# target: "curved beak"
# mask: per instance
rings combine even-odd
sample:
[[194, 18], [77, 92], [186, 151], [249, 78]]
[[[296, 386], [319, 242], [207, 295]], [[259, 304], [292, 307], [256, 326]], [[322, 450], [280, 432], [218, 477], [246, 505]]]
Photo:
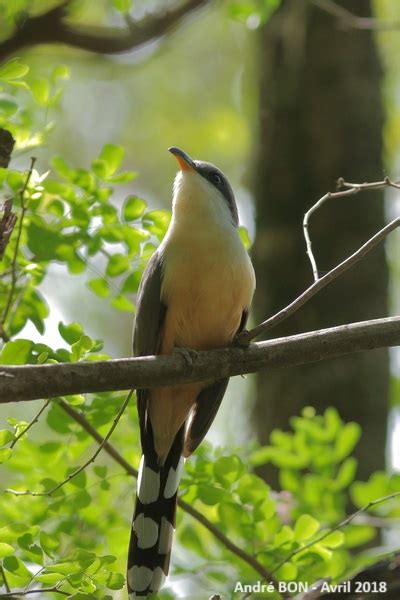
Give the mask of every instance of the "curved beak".
[[171, 147], [167, 149], [175, 156], [175, 157], [180, 167], [181, 171], [187, 171], [196, 170], [196, 166], [193, 160], [184, 151], [177, 147]]

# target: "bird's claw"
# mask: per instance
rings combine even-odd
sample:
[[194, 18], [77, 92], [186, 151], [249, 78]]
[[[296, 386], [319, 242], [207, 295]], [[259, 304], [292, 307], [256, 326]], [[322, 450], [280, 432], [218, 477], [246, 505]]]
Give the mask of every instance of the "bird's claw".
[[176, 349], [175, 347], [175, 352], [181, 354], [185, 360], [188, 365], [188, 366], [192, 367], [197, 357], [197, 352], [194, 350], [186, 348], [181, 347], [177, 347]]

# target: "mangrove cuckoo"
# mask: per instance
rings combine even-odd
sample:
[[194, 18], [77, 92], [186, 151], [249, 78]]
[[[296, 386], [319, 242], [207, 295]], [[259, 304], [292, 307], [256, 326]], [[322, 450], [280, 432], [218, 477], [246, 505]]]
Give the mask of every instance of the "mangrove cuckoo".
[[[238, 213], [233, 191], [225, 175], [212, 164], [192, 159], [179, 148], [171, 147], [170, 151], [178, 161], [180, 169], [173, 185], [172, 219], [164, 239], [150, 260], [143, 274], [138, 293], [134, 337], [134, 356], [173, 354], [175, 347], [203, 350], [227, 346], [244, 327], [255, 287], [255, 277], [253, 267], [238, 233]], [[160, 589], [168, 573], [175, 518], [178, 487], [184, 461], [198, 446], [206, 434], [217, 412], [229, 381], [225, 379], [137, 390], [137, 396], [142, 452], [129, 550], [127, 580], [130, 600], [143, 599]]]

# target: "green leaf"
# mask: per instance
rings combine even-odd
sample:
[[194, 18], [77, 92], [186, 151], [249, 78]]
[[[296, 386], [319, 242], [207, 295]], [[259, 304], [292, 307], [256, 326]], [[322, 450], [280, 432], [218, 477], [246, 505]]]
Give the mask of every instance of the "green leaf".
[[0, 464], [2, 464], [8, 461], [12, 456], [12, 449], [10, 448], [1, 448], [0, 451]]
[[31, 81], [31, 90], [34, 97], [37, 103], [42, 106], [46, 106], [49, 100], [50, 94], [50, 86], [48, 80], [44, 78], [39, 78]]
[[76, 171], [69, 166], [63, 158], [59, 156], [56, 156], [51, 159], [50, 163], [56, 172], [60, 175], [69, 180], [73, 180], [75, 177]]
[[20, 582], [25, 584], [31, 581], [32, 575], [24, 563], [15, 556], [9, 556], [3, 559], [3, 568], [7, 571], [20, 578]]
[[30, 359], [31, 355], [31, 351], [34, 345], [32, 341], [24, 339], [19, 339], [14, 341], [10, 341], [5, 344], [1, 353], [0, 360], [0, 364], [20, 365], [28, 363]]
[[335, 458], [338, 460], [342, 460], [350, 454], [353, 450], [355, 446], [360, 438], [361, 434], [361, 428], [359, 424], [355, 422], [346, 423], [338, 434], [334, 450]]
[[292, 563], [286, 562], [278, 569], [277, 574], [279, 580], [287, 581], [291, 581], [293, 582], [296, 578], [298, 570], [296, 565]]
[[125, 296], [123, 295], [118, 295], [120, 296], [116, 296], [111, 302], [111, 305], [118, 310], [125, 312], [133, 312], [135, 308], [133, 303]]
[[114, 174], [121, 164], [123, 160], [125, 152], [124, 147], [111, 144], [107, 144], [103, 146], [103, 147], [99, 157], [99, 161], [103, 161], [104, 165], [104, 173], [102, 176], [106, 178]]
[[110, 294], [110, 287], [108, 283], [105, 279], [101, 278], [95, 278], [90, 280], [89, 280], [87, 285], [94, 293], [100, 297], [108, 297]]
[[251, 240], [249, 236], [248, 231], [245, 227], [241, 226], [239, 228], [239, 234], [242, 242], [246, 250], [250, 248], [251, 246]]
[[2, 447], [13, 441], [15, 437], [13, 433], [6, 429], [2, 429], [4, 430], [0, 430], [0, 447]]
[[15, 554], [15, 552], [12, 546], [6, 543], [0, 542], [0, 559], [11, 556]]
[[270, 489], [268, 485], [259, 477], [253, 474], [247, 473], [240, 478], [236, 489], [242, 503], [249, 503], [253, 504], [261, 502], [268, 497]]
[[122, 292], [127, 293], [132, 293], [137, 292], [140, 283], [141, 275], [141, 271], [136, 271], [132, 273], [125, 279], [125, 280], [122, 286]]
[[106, 274], [111, 277], [115, 277], [122, 274], [128, 270], [130, 265], [128, 257], [120, 253], [116, 253], [111, 256], [109, 260], [108, 264], [106, 268]]
[[234, 19], [244, 23], [251, 29], [254, 29], [265, 23], [279, 7], [281, 0], [264, 0], [260, 2], [259, 0], [231, 0], [228, 6], [229, 15]]
[[94, 471], [97, 476], [102, 479], [106, 477], [107, 473], [107, 466], [96, 465], [98, 466], [94, 466]]
[[357, 460], [353, 457], [349, 457], [342, 463], [339, 469], [336, 477], [334, 481], [332, 481], [334, 491], [335, 490], [341, 490], [347, 488], [354, 480], [357, 468]]
[[132, 0], [112, 0], [113, 6], [120, 12], [124, 14], [129, 12], [131, 10], [132, 6]]
[[145, 228], [151, 233], [155, 235], [160, 239], [162, 239], [167, 229], [171, 219], [171, 213], [166, 210], [153, 210], [145, 213], [142, 219], [142, 223]]
[[18, 104], [13, 100], [6, 99], [2, 98], [4, 99], [0, 99], [0, 112], [3, 113], [6, 118], [10, 118], [11, 117], [17, 112], [18, 108]]
[[66, 65], [62, 64], [58, 64], [53, 70], [51, 76], [52, 80], [55, 81], [58, 79], [69, 79], [70, 75], [70, 68]]
[[198, 497], [205, 505], [212, 506], [218, 504], [224, 501], [226, 494], [225, 490], [215, 486], [211, 485], [198, 485]]
[[107, 581], [107, 588], [113, 590], [117, 590], [122, 589], [125, 583], [125, 579], [123, 575], [119, 573], [111, 572]]
[[21, 63], [19, 58], [13, 58], [0, 67], [0, 80], [8, 81], [18, 79], [22, 77], [28, 73], [29, 69], [28, 65]]
[[[49, 586], [53, 586], [60, 582], [60, 581], [64, 579], [64, 575], [60, 573], [43, 573], [35, 576], [35, 580], [45, 584]], [[52, 557], [51, 553], [49, 556]]]
[[238, 457], [233, 455], [234, 456], [221, 457], [214, 462], [213, 468], [214, 474], [218, 482], [224, 485], [229, 485], [233, 483], [237, 480], [244, 469], [243, 465], [241, 461]]
[[[57, 549], [60, 545], [59, 541], [54, 535], [50, 535], [43, 531], [40, 531], [40, 543], [43, 550], [48, 556], [52, 557], [53, 551]], [[41, 580], [45, 583], [54, 583], [56, 582], [45, 581]]]
[[139, 218], [143, 214], [145, 209], [146, 209], [147, 205], [146, 201], [136, 196], [129, 196], [126, 200], [124, 204], [122, 213], [125, 221], [133, 221]]
[[83, 328], [80, 323], [75, 322], [68, 324], [70, 325], [65, 325], [60, 321], [58, 325], [58, 329], [61, 336], [68, 344], [72, 345], [82, 338], [81, 337], [85, 334]]
[[345, 537], [344, 533], [341, 531], [332, 531], [332, 532], [328, 534], [326, 538], [322, 539], [320, 543], [325, 546], [329, 548], [336, 548], [344, 544]]
[[[71, 479], [69, 483], [74, 486], [80, 489], [85, 489], [87, 481], [86, 473], [83, 469], [83, 471], [81, 471], [75, 476]], [[74, 472], [78, 470], [79, 467], [75, 467], [67, 470], [65, 474], [65, 477], [67, 477]]]
[[310, 515], [306, 514], [302, 514], [297, 520], [295, 524], [294, 531], [294, 539], [297, 541], [303, 541], [308, 539], [314, 535], [318, 531], [320, 527], [320, 523], [314, 518]]
[[69, 395], [65, 397], [66, 402], [72, 406], [80, 406], [84, 404], [85, 402], [85, 396], [80, 394], [77, 394], [73, 395]]
[[87, 335], [83, 335], [78, 341], [72, 344], [71, 348], [73, 360], [78, 360], [84, 356], [88, 352], [92, 349], [94, 345], [94, 341]]
[[55, 403], [52, 403], [51, 407], [47, 414], [47, 423], [49, 427], [58, 433], [63, 434], [69, 434], [71, 431], [71, 425], [73, 422], [69, 416]]

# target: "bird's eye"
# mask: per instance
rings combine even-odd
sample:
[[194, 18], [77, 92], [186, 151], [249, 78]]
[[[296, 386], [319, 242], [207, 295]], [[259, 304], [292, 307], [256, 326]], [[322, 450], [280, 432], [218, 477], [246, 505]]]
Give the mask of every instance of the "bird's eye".
[[221, 176], [217, 173], [213, 173], [211, 176], [212, 183], [219, 184], [223, 181], [222, 180]]

